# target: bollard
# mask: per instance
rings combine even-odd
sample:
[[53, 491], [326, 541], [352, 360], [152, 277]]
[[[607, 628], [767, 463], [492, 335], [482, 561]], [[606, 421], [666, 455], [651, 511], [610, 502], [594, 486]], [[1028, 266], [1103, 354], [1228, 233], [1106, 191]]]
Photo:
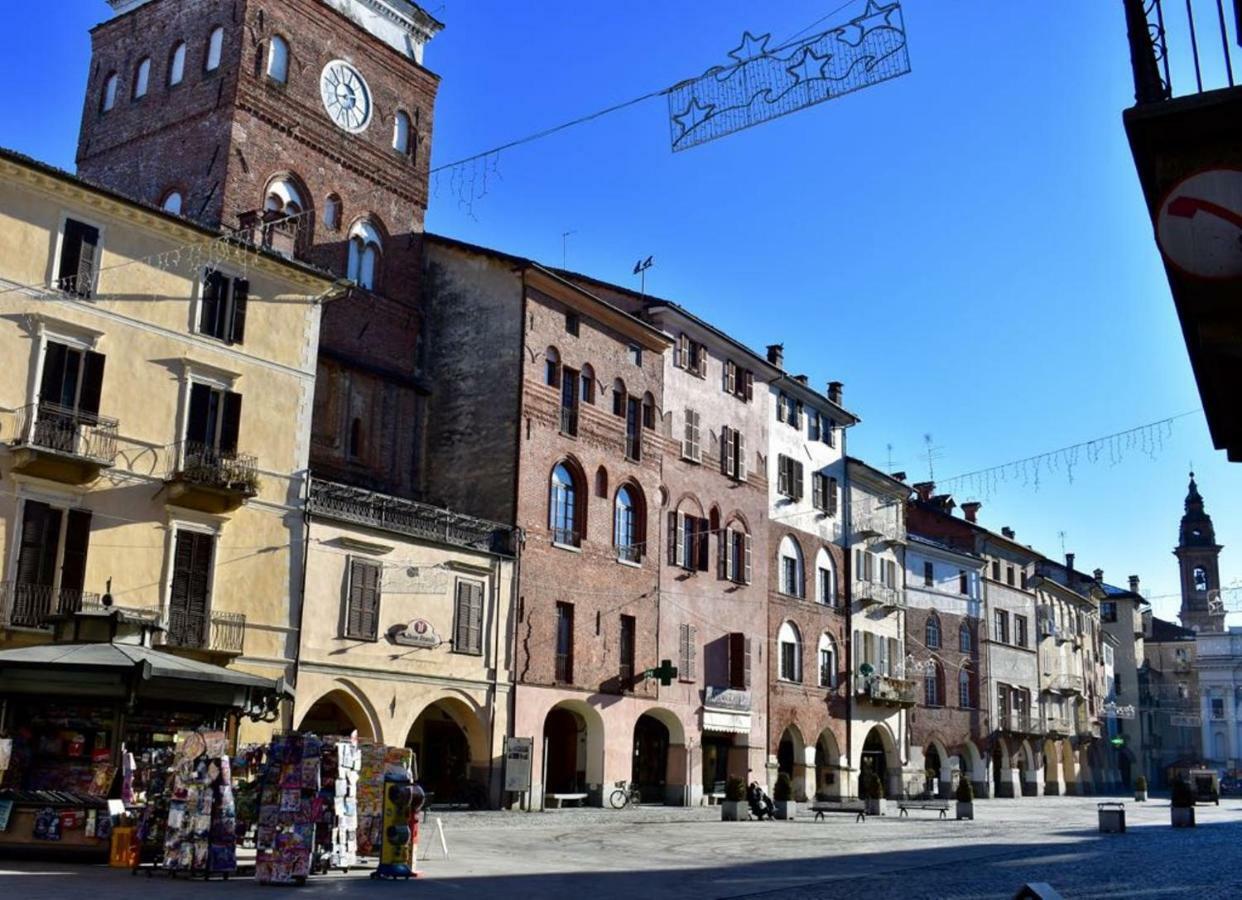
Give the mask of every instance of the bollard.
[[1124, 803], [1115, 801], [1097, 803], [1098, 810], [1099, 832], [1104, 833], [1124, 833], [1126, 829]]

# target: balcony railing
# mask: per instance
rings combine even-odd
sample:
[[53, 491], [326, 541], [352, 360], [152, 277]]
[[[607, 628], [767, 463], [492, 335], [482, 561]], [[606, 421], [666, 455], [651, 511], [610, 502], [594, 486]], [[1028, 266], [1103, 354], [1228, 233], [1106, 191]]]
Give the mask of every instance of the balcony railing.
[[257, 460], [255, 456], [231, 451], [226, 451], [210, 445], [192, 441], [183, 441], [170, 447], [171, 467], [170, 478], [199, 486], [254, 495], [259, 487]]
[[999, 717], [999, 726], [1000, 730], [1023, 735], [1039, 735], [1044, 733], [1045, 726], [1041, 716], [1015, 712], [1010, 712]]
[[312, 479], [308, 506], [310, 513], [328, 518], [457, 546], [501, 553], [513, 553], [513, 532], [511, 528], [425, 504], [319, 479]]
[[572, 654], [557, 653], [555, 659], [555, 680], [559, 683], [567, 684], [572, 682], [573, 678], [573, 663]]
[[551, 529], [552, 541], [557, 544], [574, 547], [580, 546], [580, 535], [576, 530], [565, 528], [553, 527]]
[[625, 545], [616, 547], [619, 560], [634, 563], [639, 563], [642, 561], [644, 552], [644, 545], [640, 543], [635, 544]]
[[246, 617], [242, 613], [213, 612], [207, 617], [192, 615], [180, 610], [171, 610], [168, 625], [163, 637], [164, 646], [211, 651], [236, 655], [243, 652]]
[[1043, 728], [1045, 732], [1050, 735], [1068, 735], [1072, 733], [1072, 724], [1069, 718], [1058, 716], [1045, 716], [1043, 720]]
[[560, 431], [566, 435], [575, 436], [578, 434], [578, 411], [576, 407], [570, 406], [562, 406], [560, 412]]
[[891, 609], [902, 609], [906, 607], [905, 589], [890, 587], [877, 582], [857, 581], [854, 585], [854, 599], [864, 605], [877, 605]]
[[1084, 687], [1084, 680], [1082, 676], [1065, 674], [1059, 674], [1051, 677], [1047, 685], [1048, 689], [1054, 691], [1062, 693], [1071, 693], [1082, 694]]
[[[1235, 84], [1230, 35], [1224, 0], [1185, 0], [1181, 3], [1162, 0], [1124, 0], [1125, 13], [1135, 85], [1135, 99], [1140, 104], [1159, 103], [1180, 94], [1198, 93]], [[1174, 74], [1170, 62], [1171, 54], [1181, 68]], [[1242, 33], [1235, 32], [1233, 40], [1242, 42]], [[1242, 25], [1234, 22], [1235, 28], [1242, 29]]]
[[118, 424], [116, 420], [49, 403], [30, 404], [20, 410], [21, 420], [16, 444], [90, 461], [102, 466], [113, 466], [116, 457]]
[[857, 694], [877, 704], [897, 706], [914, 706], [918, 699], [918, 685], [915, 681], [882, 675], [860, 676], [856, 689]]
[[49, 585], [34, 584], [18, 582], [0, 582], [0, 601], [3, 605], [3, 624], [8, 627], [33, 628], [48, 628], [52, 616], [77, 612], [85, 608], [100, 605], [100, 595], [74, 589], [62, 588], [58, 590]]

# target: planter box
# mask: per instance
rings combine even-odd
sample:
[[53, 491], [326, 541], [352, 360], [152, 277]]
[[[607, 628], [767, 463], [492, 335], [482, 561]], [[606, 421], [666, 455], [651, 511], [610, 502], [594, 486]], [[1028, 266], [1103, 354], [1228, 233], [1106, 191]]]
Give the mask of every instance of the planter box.
[[747, 803], [744, 801], [731, 801], [725, 800], [720, 803], [722, 821], [743, 821], [749, 819], [749, 814], [747, 810]]
[[1171, 821], [1172, 827], [1195, 827], [1195, 811], [1193, 807], [1171, 807]]
[[797, 805], [796, 801], [776, 801], [774, 805], [775, 807], [775, 818], [779, 820], [792, 820], [796, 817]]
[[956, 819], [961, 820], [966, 819], [973, 820], [973, 802], [966, 802], [956, 801]]
[[881, 799], [865, 799], [865, 814], [868, 816], [881, 816], [885, 813], [883, 811], [884, 801]]
[[1135, 802], [1145, 802], [1147, 799], [1147, 792], [1143, 791], [1135, 790]]
[[1125, 810], [1121, 803], [1101, 803], [1098, 808], [1098, 824], [1100, 833], [1124, 833], [1126, 829]]

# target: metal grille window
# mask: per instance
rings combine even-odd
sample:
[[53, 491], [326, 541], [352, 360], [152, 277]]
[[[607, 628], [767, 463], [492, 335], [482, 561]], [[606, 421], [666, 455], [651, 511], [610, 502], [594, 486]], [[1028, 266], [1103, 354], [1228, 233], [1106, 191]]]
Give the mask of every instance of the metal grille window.
[[373, 641], [378, 637], [378, 626], [382, 565], [376, 561], [350, 558], [348, 591], [345, 621], [345, 637]]
[[458, 580], [456, 588], [454, 639], [453, 648], [455, 652], [477, 655], [482, 655], [483, 598], [484, 594], [484, 584], [475, 581]]
[[574, 615], [573, 604], [560, 602], [556, 607], [556, 643], [555, 676], [557, 683], [573, 683]]

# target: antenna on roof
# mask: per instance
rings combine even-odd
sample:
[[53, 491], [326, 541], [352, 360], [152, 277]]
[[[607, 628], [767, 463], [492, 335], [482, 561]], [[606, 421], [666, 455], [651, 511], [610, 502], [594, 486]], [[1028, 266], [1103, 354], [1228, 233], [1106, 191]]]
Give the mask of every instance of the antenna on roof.
[[933, 436], [929, 433], [924, 433], [923, 438], [926, 448], [926, 455], [929, 473], [929, 481], [935, 482], [934, 471], [934, 461], [940, 454], [940, 447], [933, 447]]
[[571, 230], [562, 233], [562, 268], [567, 269], [567, 238], [572, 235], [576, 234], [576, 230]]
[[645, 274], [647, 270], [653, 266], [653, 256], [649, 256], [644, 260], [640, 259], [635, 265], [633, 270], [633, 274], [640, 275], [640, 294], [645, 295]]

